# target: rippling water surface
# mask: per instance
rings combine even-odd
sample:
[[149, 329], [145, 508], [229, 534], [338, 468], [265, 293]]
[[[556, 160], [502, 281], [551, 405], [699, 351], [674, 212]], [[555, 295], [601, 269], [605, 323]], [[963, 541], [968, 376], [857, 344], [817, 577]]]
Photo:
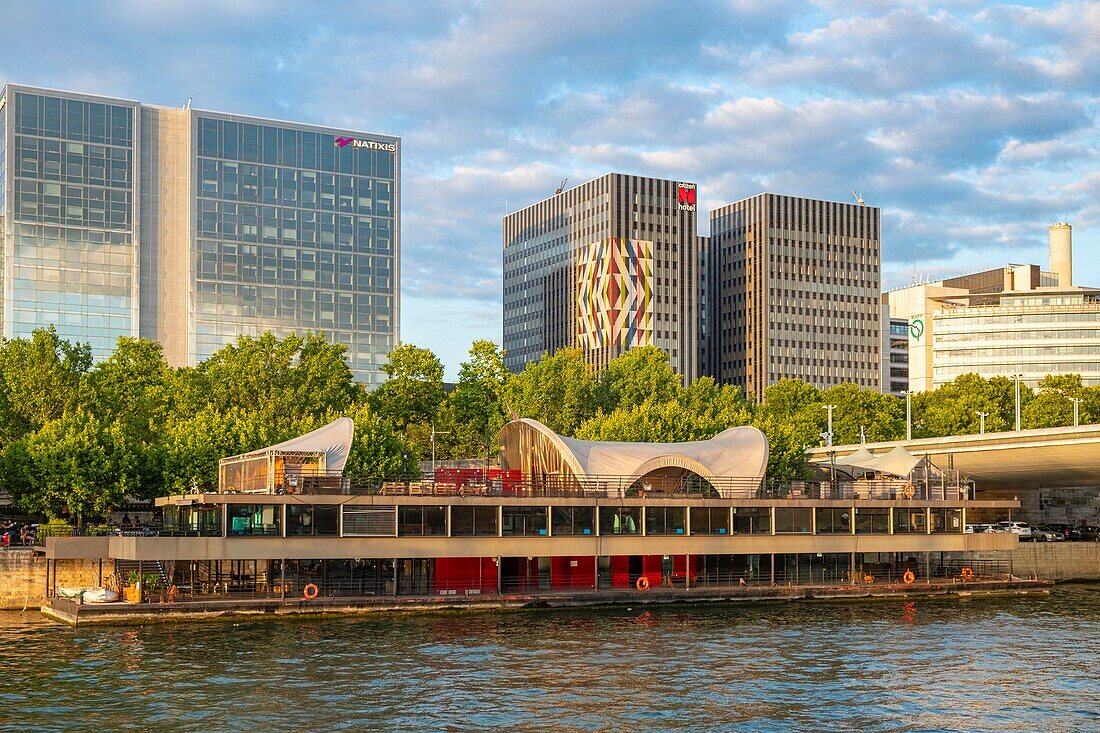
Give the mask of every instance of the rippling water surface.
[[1051, 595], [1024, 598], [692, 606], [574, 611], [531, 611], [490, 614], [227, 621], [76, 630], [44, 623], [31, 614], [0, 614], [0, 730], [318, 730], [498, 730], [1023, 731], [1100, 731], [1100, 586], [1058, 586]]

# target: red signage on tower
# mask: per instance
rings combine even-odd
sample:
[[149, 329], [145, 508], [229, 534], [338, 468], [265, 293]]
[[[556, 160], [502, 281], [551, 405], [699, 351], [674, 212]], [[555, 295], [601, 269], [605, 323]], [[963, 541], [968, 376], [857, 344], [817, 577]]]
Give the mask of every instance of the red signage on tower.
[[677, 183], [677, 204], [680, 211], [696, 211], [697, 188], [695, 184], [689, 183]]

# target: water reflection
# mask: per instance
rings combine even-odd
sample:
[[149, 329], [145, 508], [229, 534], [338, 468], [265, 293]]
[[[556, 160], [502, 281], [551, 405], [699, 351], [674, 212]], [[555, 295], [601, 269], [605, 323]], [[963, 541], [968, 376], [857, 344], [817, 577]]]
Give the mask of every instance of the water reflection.
[[0, 616], [0, 730], [24, 729], [29, 720], [42, 729], [147, 727], [198, 730], [370, 729], [375, 730], [966, 730], [1091, 730], [1100, 728], [1095, 694], [1100, 690], [1100, 587], [1064, 586], [1048, 597], [989, 599], [683, 606], [581, 611], [318, 619], [270, 619], [74, 630], [15, 615]]

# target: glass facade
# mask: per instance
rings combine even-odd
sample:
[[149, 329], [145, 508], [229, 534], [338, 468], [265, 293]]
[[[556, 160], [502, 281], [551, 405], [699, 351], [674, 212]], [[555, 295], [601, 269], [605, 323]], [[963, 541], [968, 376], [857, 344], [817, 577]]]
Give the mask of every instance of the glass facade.
[[1080, 374], [1086, 387], [1100, 384], [1100, 305], [1094, 292], [1085, 292], [1004, 296], [999, 306], [949, 308], [934, 314], [933, 347], [933, 385], [938, 388], [963, 374], [976, 373], [986, 378], [1022, 374], [1024, 382], [1033, 386], [1047, 374]]
[[242, 334], [318, 332], [344, 347], [354, 377], [372, 387], [384, 380], [380, 368], [397, 341], [399, 256], [399, 138], [377, 135], [349, 137], [342, 131], [207, 112], [150, 107], [119, 100], [7, 84], [0, 109], [0, 211], [5, 217], [2, 271], [4, 291], [3, 336], [24, 338], [37, 328], [54, 325], [62, 338], [90, 344], [95, 359], [108, 357], [121, 335], [159, 339], [172, 366], [194, 365]]
[[11, 300], [5, 309], [5, 336], [28, 337], [34, 329], [55, 325], [61, 338], [89, 343], [96, 358], [103, 358], [111, 352], [119, 335], [136, 335], [136, 237], [134, 223], [136, 105], [9, 90], [4, 116], [5, 158], [11, 157], [11, 177], [5, 176], [4, 202], [10, 219], [12, 261], [4, 266], [5, 277], [10, 279]]
[[395, 345], [397, 256], [397, 154], [395, 141], [371, 146], [337, 145], [337, 135], [304, 128], [196, 113], [196, 157], [197, 214], [194, 259], [195, 359], [202, 360], [242, 333], [322, 331], [329, 340], [346, 345], [349, 364], [359, 380], [374, 385], [383, 381], [379, 368]]

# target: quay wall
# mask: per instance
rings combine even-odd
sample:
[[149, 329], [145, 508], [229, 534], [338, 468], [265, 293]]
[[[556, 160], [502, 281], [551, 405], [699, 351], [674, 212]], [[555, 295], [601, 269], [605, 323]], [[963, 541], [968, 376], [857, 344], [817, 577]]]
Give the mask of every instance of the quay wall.
[[967, 556], [977, 559], [1004, 560], [1006, 556], [1011, 557], [1013, 575], [1020, 577], [1036, 576], [1042, 579], [1058, 581], [1085, 580], [1100, 580], [1100, 542], [1059, 542], [1055, 543], [1035, 542], [1020, 543], [1019, 548], [1010, 553], [982, 552], [971, 553]]
[[[46, 559], [41, 555], [36, 555], [30, 550], [9, 549], [0, 551], [0, 610], [20, 610], [40, 607], [46, 600]], [[99, 564], [98, 560], [75, 559], [57, 560], [57, 586], [99, 586]], [[106, 567], [103, 574], [110, 574]]]

